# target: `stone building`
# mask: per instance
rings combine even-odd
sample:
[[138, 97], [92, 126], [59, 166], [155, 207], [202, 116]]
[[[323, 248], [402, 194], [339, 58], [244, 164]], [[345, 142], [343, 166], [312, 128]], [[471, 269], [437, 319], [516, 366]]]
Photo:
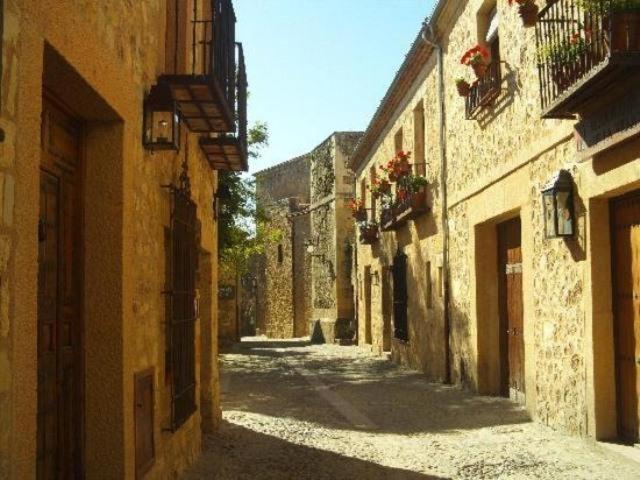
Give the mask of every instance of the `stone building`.
[[310, 236], [310, 224], [308, 216], [303, 214], [308, 206], [310, 199], [310, 156], [301, 156], [256, 173], [256, 185], [257, 207], [267, 216], [270, 228], [277, 233], [278, 239], [266, 246], [264, 254], [259, 255], [255, 262], [256, 333], [266, 335], [271, 338], [296, 338], [308, 335], [308, 321], [311, 303], [311, 291], [308, 277], [310, 270], [310, 259], [305, 252], [305, 242]]
[[306, 243], [307, 254], [311, 259], [311, 288], [312, 305], [309, 331], [312, 335], [314, 341], [333, 343], [335, 338], [347, 339], [351, 338], [352, 322], [354, 316], [351, 274], [354, 228], [348, 204], [354, 197], [354, 175], [348, 168], [348, 160], [362, 134], [361, 132], [335, 132], [309, 154], [311, 159], [310, 183], [311, 187], [311, 201], [307, 211], [310, 217], [311, 225], [310, 237]]
[[351, 256], [354, 227], [347, 205], [353, 197], [353, 173], [348, 170], [348, 159], [361, 135], [356, 132], [335, 132], [311, 152], [255, 174], [258, 207], [266, 212], [271, 226], [281, 232], [281, 241], [267, 247], [256, 268], [257, 322], [258, 332], [274, 338], [289, 338], [310, 335], [318, 342], [333, 342], [336, 335], [347, 339], [353, 317], [353, 294], [351, 286]]
[[[638, 441], [640, 420], [638, 383], [640, 375], [638, 296], [633, 293], [640, 275], [635, 256], [638, 249], [640, 178], [640, 97], [634, 87], [639, 80], [640, 41], [624, 32], [637, 31], [638, 14], [622, 12], [613, 3], [605, 12], [594, 10], [590, 3], [571, 0], [537, 1], [540, 12], [535, 27], [525, 28], [517, 8], [504, 0], [440, 0], [416, 39], [351, 160], [357, 175], [358, 195], [364, 198], [384, 231], [377, 237], [365, 229], [357, 254], [359, 342], [383, 350], [390, 347], [393, 358], [421, 368], [431, 378], [461, 383], [483, 394], [509, 396], [524, 405], [534, 419], [567, 433], [600, 439], [623, 438]], [[384, 209], [368, 195], [374, 166], [389, 160], [400, 150], [412, 150], [413, 172], [427, 177], [427, 212], [412, 202], [394, 200], [393, 208]], [[474, 79], [472, 69], [460, 63], [463, 54], [477, 43], [487, 48], [490, 64], [463, 98], [457, 91], [456, 78]], [[585, 31], [574, 31], [566, 25], [585, 25]]]
[[203, 431], [213, 431], [220, 419], [217, 355], [217, 238], [213, 198], [217, 187], [216, 168], [246, 169], [246, 80], [241, 47], [234, 45], [235, 16], [229, 0], [154, 1], [0, 0], [0, 311], [0, 478], [174, 478], [200, 454]]

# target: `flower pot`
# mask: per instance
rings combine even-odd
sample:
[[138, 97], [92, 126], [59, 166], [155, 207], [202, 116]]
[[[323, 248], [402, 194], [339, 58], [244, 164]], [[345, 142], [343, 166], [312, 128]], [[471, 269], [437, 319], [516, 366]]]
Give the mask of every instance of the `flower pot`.
[[360, 209], [353, 212], [353, 217], [356, 221], [360, 222], [368, 220], [367, 219], [367, 213], [366, 209]]
[[527, 28], [535, 26], [537, 22], [538, 16], [539, 8], [533, 0], [529, 0], [524, 3], [520, 5], [518, 11], [523, 23], [523, 26]]
[[482, 78], [486, 72], [489, 66], [485, 63], [479, 62], [481, 63], [475, 63], [471, 65], [472, 68], [477, 78]]
[[458, 93], [461, 97], [465, 97], [469, 96], [470, 92], [470, 84], [466, 82], [459, 82], [455, 84], [457, 85], [456, 86]]
[[366, 244], [372, 244], [378, 240], [378, 226], [365, 226], [360, 229], [360, 237], [361, 243]]

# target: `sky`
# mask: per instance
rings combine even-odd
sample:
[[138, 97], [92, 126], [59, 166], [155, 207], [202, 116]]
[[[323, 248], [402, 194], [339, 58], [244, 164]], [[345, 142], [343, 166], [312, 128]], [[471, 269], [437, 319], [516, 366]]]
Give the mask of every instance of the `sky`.
[[249, 122], [262, 121], [268, 124], [271, 144], [263, 150], [261, 158], [251, 162], [250, 172], [254, 172], [309, 152], [335, 131], [358, 131], [366, 128], [420, 29], [422, 21], [431, 11], [434, 0], [234, 0], [237, 19], [236, 39], [244, 45], [249, 85]]

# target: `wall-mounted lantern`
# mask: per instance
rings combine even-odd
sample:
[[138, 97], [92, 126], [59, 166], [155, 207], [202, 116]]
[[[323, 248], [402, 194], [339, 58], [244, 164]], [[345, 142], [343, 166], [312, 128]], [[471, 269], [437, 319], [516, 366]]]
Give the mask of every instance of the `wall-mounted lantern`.
[[565, 170], [560, 170], [542, 190], [543, 209], [545, 225], [545, 234], [546, 238], [556, 238], [573, 236], [575, 227], [573, 201], [573, 179], [570, 173]]
[[146, 149], [151, 150], [179, 150], [180, 144], [180, 122], [178, 112], [177, 105], [173, 98], [169, 86], [160, 84], [162, 85], [154, 85], [144, 102], [143, 135], [143, 144]]

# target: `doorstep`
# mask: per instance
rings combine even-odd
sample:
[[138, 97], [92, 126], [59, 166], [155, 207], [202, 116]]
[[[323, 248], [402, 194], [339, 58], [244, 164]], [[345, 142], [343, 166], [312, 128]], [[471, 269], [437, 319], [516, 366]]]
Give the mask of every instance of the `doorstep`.
[[606, 452], [612, 452], [625, 459], [634, 462], [640, 466], [640, 444], [630, 445], [626, 445], [622, 444], [598, 441], [596, 445]]

